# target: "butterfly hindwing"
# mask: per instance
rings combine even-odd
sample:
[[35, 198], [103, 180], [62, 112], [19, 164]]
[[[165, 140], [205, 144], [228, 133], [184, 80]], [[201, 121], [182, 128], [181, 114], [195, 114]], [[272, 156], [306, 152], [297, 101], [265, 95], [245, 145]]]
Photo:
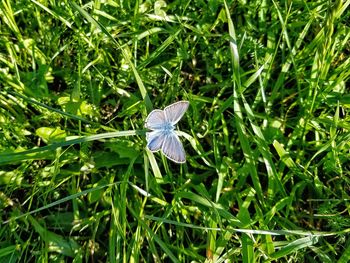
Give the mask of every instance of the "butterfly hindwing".
[[162, 153], [168, 158], [173, 161], [177, 163], [183, 163], [186, 161], [186, 157], [184, 149], [182, 144], [177, 134], [173, 131], [173, 132], [167, 134], [162, 146]]
[[160, 150], [161, 149], [165, 139], [166, 138], [161, 130], [157, 130], [155, 131], [147, 132], [146, 134], [147, 146], [150, 151], [155, 152]]

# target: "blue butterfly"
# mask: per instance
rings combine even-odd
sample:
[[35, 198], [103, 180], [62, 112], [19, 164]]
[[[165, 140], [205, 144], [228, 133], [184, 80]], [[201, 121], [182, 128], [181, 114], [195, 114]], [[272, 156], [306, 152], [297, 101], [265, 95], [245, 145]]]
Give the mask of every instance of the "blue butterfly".
[[156, 109], [151, 112], [146, 119], [145, 123], [145, 127], [152, 131], [146, 133], [147, 146], [150, 151], [155, 152], [161, 150], [164, 155], [169, 159], [177, 163], [184, 163], [186, 160], [186, 155], [182, 144], [178, 136], [175, 131], [175, 126], [182, 117], [187, 110], [189, 106], [189, 101], [179, 101], [168, 106], [163, 110]]

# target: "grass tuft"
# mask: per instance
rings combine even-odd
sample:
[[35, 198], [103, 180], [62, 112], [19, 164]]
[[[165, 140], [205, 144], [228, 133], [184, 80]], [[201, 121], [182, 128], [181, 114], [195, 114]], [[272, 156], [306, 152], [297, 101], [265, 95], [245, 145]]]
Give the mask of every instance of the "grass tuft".
[[[350, 126], [347, 111], [350, 104], [349, 90], [350, 60], [349, 0], [323, 1], [162, 1], [75, 1], [1, 0], [0, 5], [0, 183], [0, 262], [241, 262], [348, 262], [350, 258], [349, 179]], [[173, 163], [160, 153], [153, 153], [146, 149], [144, 121], [151, 109], [161, 109], [178, 100], [189, 100], [190, 107], [178, 125], [178, 133], [186, 151], [187, 162], [181, 165]]]

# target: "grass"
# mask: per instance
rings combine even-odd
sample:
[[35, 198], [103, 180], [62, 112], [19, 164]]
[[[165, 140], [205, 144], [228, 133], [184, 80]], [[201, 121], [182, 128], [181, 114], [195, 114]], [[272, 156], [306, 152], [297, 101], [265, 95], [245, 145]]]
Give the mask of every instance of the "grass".
[[[350, 54], [349, 1], [173, 1], [76, 1], [0, 0], [0, 210], [0, 262], [340, 262], [348, 262], [350, 258], [350, 223], [349, 210], [350, 156], [349, 94]], [[191, 106], [178, 125], [188, 160], [184, 165], [175, 164], [160, 154], [146, 150], [144, 121], [151, 109], [164, 107], [178, 100], [188, 100]]]

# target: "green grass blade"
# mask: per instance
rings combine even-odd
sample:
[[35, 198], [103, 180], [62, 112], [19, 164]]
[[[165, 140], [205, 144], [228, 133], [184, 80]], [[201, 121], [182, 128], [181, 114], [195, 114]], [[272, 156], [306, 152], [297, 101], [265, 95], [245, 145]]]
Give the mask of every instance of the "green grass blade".
[[46, 146], [35, 148], [29, 150], [17, 152], [10, 152], [0, 153], [0, 165], [5, 164], [11, 162], [15, 162], [29, 159], [44, 158], [48, 151], [53, 151], [59, 148], [76, 144], [92, 141], [105, 139], [119, 137], [131, 136], [143, 134], [143, 131], [120, 131], [116, 132], [102, 133], [101, 134], [86, 136], [70, 136], [76, 138], [72, 139], [67, 139], [64, 141], [56, 143]]
[[243, 153], [245, 157], [246, 163], [250, 172], [259, 200], [264, 205], [264, 199], [262, 190], [258, 175], [256, 168], [256, 164], [254, 160], [252, 151], [249, 142], [247, 133], [244, 124], [243, 120], [243, 116], [241, 108], [239, 101], [240, 93], [239, 93], [242, 89], [241, 85], [239, 65], [239, 56], [237, 44], [237, 40], [232, 20], [230, 16], [230, 11], [225, 0], [225, 7], [228, 25], [229, 27], [230, 42], [231, 57], [233, 69], [233, 76], [232, 74], [233, 82], [233, 104], [235, 115], [234, 117], [237, 130]]
[[117, 48], [121, 50], [122, 53], [124, 58], [128, 63], [133, 72], [134, 75], [139, 88], [145, 103], [148, 112], [150, 112], [153, 108], [152, 103], [148, 95], [147, 91], [139, 74], [134, 64], [129, 56], [129, 52], [126, 51], [127, 47], [126, 46], [122, 47], [122, 46], [109, 32], [100, 22], [96, 20], [87, 12], [74, 2], [70, 2], [74, 9], [75, 9], [86, 19], [92, 24], [101, 30], [101, 31], [108, 36], [111, 41], [115, 44]]
[[285, 246], [282, 247], [276, 252], [271, 255], [270, 255], [272, 259], [277, 259], [286, 256], [290, 254], [298, 251], [298, 250], [306, 248], [314, 245], [318, 243], [319, 239], [319, 238], [314, 236], [312, 237], [306, 237], [295, 240], [291, 242]]

